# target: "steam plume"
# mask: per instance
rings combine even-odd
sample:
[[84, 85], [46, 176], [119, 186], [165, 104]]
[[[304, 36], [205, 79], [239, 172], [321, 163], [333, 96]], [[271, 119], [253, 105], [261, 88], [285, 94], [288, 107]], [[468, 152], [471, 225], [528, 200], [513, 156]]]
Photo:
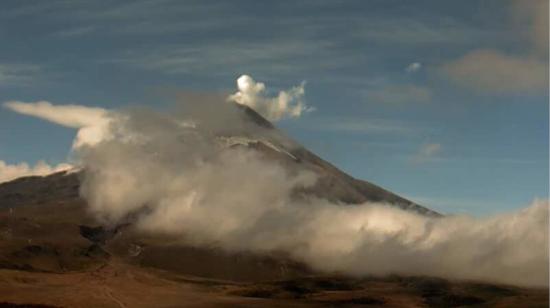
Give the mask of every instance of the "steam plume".
[[257, 82], [248, 75], [242, 75], [237, 79], [238, 92], [229, 96], [229, 100], [236, 102], [240, 104], [249, 106], [266, 118], [271, 121], [278, 121], [284, 118], [298, 118], [305, 112], [313, 110], [311, 107], [307, 107], [303, 101], [304, 89], [304, 83], [298, 86], [292, 88], [286, 91], [280, 91], [277, 97], [272, 98], [265, 96], [265, 83]]

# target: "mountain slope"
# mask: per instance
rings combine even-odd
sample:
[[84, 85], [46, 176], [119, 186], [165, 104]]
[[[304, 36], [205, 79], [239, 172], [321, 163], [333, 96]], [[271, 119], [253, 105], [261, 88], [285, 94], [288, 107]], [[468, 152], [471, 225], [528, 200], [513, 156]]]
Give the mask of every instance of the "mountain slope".
[[234, 138], [234, 144], [245, 145], [253, 148], [265, 154], [270, 158], [277, 160], [291, 170], [303, 168], [313, 171], [318, 177], [317, 183], [305, 192], [317, 197], [345, 204], [359, 204], [367, 202], [373, 202], [384, 203], [431, 216], [441, 216], [436, 212], [397, 195], [389, 191], [367, 181], [356, 179], [324, 160], [279, 131], [268, 121], [247, 106], [238, 105], [243, 111], [245, 120], [253, 123], [264, 131], [259, 136], [240, 136], [240, 140], [232, 136], [225, 138]]

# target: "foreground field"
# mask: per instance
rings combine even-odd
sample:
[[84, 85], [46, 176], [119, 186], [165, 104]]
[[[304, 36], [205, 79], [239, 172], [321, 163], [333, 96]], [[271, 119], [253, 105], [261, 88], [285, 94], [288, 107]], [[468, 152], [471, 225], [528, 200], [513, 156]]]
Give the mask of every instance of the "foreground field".
[[441, 279], [421, 277], [407, 277], [373, 278], [357, 280], [338, 277], [314, 276], [266, 282], [233, 282], [180, 275], [154, 269], [145, 269], [113, 261], [89, 271], [62, 273], [42, 273], [14, 270], [0, 270], [0, 307], [16, 307], [27, 305], [36, 305], [31, 307], [233, 307], [237, 306], [260, 307], [368, 306], [381, 307], [547, 307], [547, 290], [529, 290], [506, 286], [500, 286], [476, 283], [452, 283]]

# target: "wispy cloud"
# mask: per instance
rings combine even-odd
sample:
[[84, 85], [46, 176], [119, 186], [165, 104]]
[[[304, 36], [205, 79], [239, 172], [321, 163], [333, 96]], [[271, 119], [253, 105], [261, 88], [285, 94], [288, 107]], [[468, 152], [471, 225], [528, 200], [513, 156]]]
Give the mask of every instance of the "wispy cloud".
[[360, 19], [355, 22], [362, 27], [357, 28], [353, 35], [357, 38], [372, 41], [403, 45], [454, 45], [467, 43], [477, 41], [483, 37], [490, 37], [492, 33], [488, 30], [479, 28], [473, 25], [461, 22], [446, 15], [444, 18], [424, 19], [400, 18], [374, 18], [366, 21]]
[[[50, 36], [69, 39], [88, 35], [91, 42], [99, 38], [111, 40], [121, 38], [116, 44], [111, 44], [99, 53], [85, 61], [113, 64], [168, 74], [186, 74], [228, 77], [243, 71], [250, 72], [259, 77], [293, 75], [305, 78], [330, 76], [331, 80], [340, 80], [344, 69], [347, 75], [365, 81], [365, 71], [358, 68], [370, 69], [369, 64], [394, 53], [381, 51], [375, 47], [366, 52], [358, 52], [357, 44], [396, 44], [410, 47], [428, 44], [454, 44], [475, 41], [485, 33], [478, 28], [450, 16], [438, 17], [391, 16], [386, 10], [381, 14], [344, 14], [331, 10], [337, 3], [321, 3], [313, 1], [289, 5], [294, 14], [254, 14], [256, 8], [247, 8], [222, 2], [190, 1], [185, 2], [138, 0], [112, 3], [72, 1], [52, 1], [45, 5], [37, 3], [28, 4], [24, 3], [0, 16], [47, 18], [45, 25], [52, 25]], [[68, 25], [66, 29], [59, 29], [59, 20]], [[375, 70], [369, 70], [370, 78], [377, 78]], [[141, 39], [136, 40], [128, 36], [135, 36]], [[309, 14], [313, 9], [316, 14]]]
[[421, 145], [416, 154], [413, 156], [412, 161], [413, 163], [420, 164], [430, 162], [436, 160], [441, 152], [443, 148], [441, 144], [437, 143], [427, 143], [422, 145]]
[[412, 62], [414, 63], [410, 63], [405, 69], [406, 72], [408, 73], [412, 73], [417, 71], [421, 69], [422, 68], [422, 64], [419, 62]]
[[397, 84], [393, 85], [386, 85], [380, 88], [376, 88], [366, 91], [366, 97], [368, 100], [385, 104], [420, 103], [430, 102], [432, 98], [432, 91], [430, 88], [423, 86], [419, 86], [411, 84]]
[[548, 0], [534, 0], [532, 1], [515, 1], [512, 7], [515, 16], [521, 18], [523, 22], [529, 24], [527, 51], [514, 54], [495, 49], [476, 49], [469, 52], [459, 58], [442, 65], [441, 70], [453, 81], [460, 85], [482, 91], [506, 93], [538, 94], [548, 90]]
[[534, 0], [528, 1], [518, 0], [514, 0], [512, 6], [513, 16], [519, 24], [526, 24], [530, 27], [527, 35], [532, 44], [532, 47], [536, 53], [543, 57], [548, 57], [549, 39], [549, 2], [546, 0]]
[[[273, 75], [288, 74], [296, 74], [308, 69], [324, 69], [341, 66], [343, 62], [352, 61], [351, 59], [342, 59], [342, 61], [329, 61], [332, 57], [330, 41], [322, 41], [310, 42], [298, 39], [286, 38], [272, 40], [265, 42], [250, 42], [246, 40], [235, 40], [231, 41], [221, 40], [197, 43], [190, 46], [182, 44], [148, 48], [124, 52], [112, 58], [102, 60], [103, 63], [118, 64], [141, 69], [169, 74], [202, 74], [207, 73], [211, 75], [230, 75], [235, 70], [239, 72], [246, 71]], [[316, 59], [308, 57], [312, 54], [316, 54]], [[226, 70], [219, 70], [222, 66]], [[318, 60], [323, 59], [327, 61]]]
[[41, 73], [42, 69], [40, 65], [26, 64], [0, 63], [0, 86], [4, 86], [25, 85], [32, 81]]
[[60, 38], [70, 38], [83, 36], [92, 33], [96, 30], [96, 27], [92, 26], [83, 26], [81, 27], [76, 27], [63, 29], [56, 32], [52, 33], [52, 36]]
[[315, 122], [307, 128], [314, 129], [312, 130], [348, 133], [355, 134], [409, 134], [417, 131], [418, 128], [404, 122], [394, 120], [374, 118], [346, 117], [327, 117], [323, 118], [311, 119]]
[[529, 56], [515, 56], [506, 54], [496, 50], [475, 50], [458, 59], [446, 64], [442, 67], [443, 71], [454, 81], [461, 85], [481, 91], [488, 91], [506, 93], [520, 93], [539, 92], [547, 90], [548, 86], [548, 63], [543, 60]]

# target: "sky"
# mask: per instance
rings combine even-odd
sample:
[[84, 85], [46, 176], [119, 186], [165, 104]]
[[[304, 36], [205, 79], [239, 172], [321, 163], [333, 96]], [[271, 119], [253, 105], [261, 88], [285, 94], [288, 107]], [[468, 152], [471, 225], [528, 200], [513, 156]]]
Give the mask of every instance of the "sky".
[[[53, 104], [70, 104], [111, 109], [142, 105], [165, 110], [173, 100], [173, 93], [236, 93], [238, 77], [245, 74], [264, 84], [266, 94], [276, 98], [280, 90], [301, 89], [300, 100], [309, 107], [297, 116], [276, 118], [278, 127], [312, 151], [355, 177], [370, 181], [442, 213], [465, 213], [481, 216], [524, 207], [535, 198], [548, 198], [548, 2], [543, 0], [413, 1], [382, 0], [362, 1], [173, 1], [166, 0], [108, 1], [7, 1], [0, 2], [0, 103], [49, 101]], [[70, 157], [75, 130], [0, 107], [0, 170], [15, 166], [20, 169], [53, 170]]]

